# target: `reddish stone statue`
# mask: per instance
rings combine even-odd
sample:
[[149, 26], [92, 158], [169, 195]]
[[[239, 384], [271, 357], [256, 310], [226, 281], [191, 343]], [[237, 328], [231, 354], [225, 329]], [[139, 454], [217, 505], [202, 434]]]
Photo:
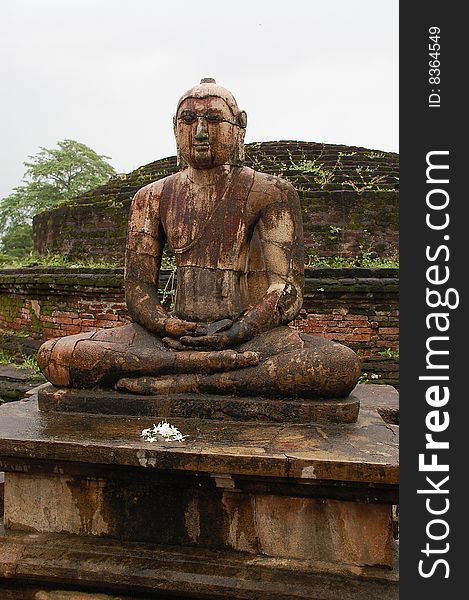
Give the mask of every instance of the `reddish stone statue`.
[[[181, 171], [144, 187], [135, 194], [130, 211], [125, 270], [125, 290], [128, 309], [134, 322], [129, 325], [50, 340], [40, 348], [38, 361], [45, 375], [54, 385], [74, 387], [111, 386], [143, 394], [171, 394], [189, 392], [312, 398], [344, 397], [353, 389], [360, 372], [359, 360], [353, 351], [339, 344], [293, 330], [286, 325], [296, 317], [302, 305], [304, 258], [300, 204], [295, 188], [281, 178], [257, 172], [243, 165], [246, 112], [240, 111], [231, 93], [210, 79], [205, 79], [183, 95], [178, 104], [174, 124]], [[165, 244], [175, 253], [177, 264], [177, 290], [174, 312], [168, 313], [159, 302], [157, 286], [162, 254]]]

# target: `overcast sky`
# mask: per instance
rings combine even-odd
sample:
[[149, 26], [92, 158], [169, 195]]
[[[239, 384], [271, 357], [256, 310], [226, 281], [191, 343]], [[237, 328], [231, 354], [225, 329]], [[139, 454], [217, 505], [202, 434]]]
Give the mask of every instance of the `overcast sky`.
[[42, 146], [53, 147], [59, 139], [72, 138], [109, 157], [117, 172], [127, 172], [156, 159], [176, 154], [171, 121], [179, 96], [203, 77], [211, 76], [234, 93], [240, 107], [248, 112], [247, 142], [288, 139], [355, 145], [398, 152], [398, 0], [238, 0], [232, 3], [211, 0], [0, 0], [0, 166], [0, 199], [20, 183], [24, 170], [22, 163]]

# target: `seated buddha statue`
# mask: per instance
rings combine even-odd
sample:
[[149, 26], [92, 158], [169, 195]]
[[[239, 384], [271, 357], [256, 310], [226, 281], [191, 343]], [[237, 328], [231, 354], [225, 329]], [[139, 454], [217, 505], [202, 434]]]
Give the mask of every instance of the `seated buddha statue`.
[[[180, 171], [143, 187], [134, 196], [130, 210], [124, 276], [126, 302], [132, 322], [127, 325], [48, 340], [39, 349], [38, 362], [48, 380], [54, 385], [78, 388], [114, 386], [118, 389], [143, 394], [207, 393], [228, 395], [315, 398], [343, 398], [353, 389], [360, 373], [360, 360], [351, 349], [326, 339], [302, 333], [288, 326], [303, 306], [304, 258], [302, 219], [298, 195], [291, 184], [279, 177], [258, 172], [244, 165], [244, 140], [247, 118], [230, 92], [211, 79], [204, 79], [184, 94], [177, 105], [174, 126]], [[158, 280], [162, 256], [166, 246], [174, 253], [177, 266], [177, 285], [174, 309], [168, 312], [159, 301]]]

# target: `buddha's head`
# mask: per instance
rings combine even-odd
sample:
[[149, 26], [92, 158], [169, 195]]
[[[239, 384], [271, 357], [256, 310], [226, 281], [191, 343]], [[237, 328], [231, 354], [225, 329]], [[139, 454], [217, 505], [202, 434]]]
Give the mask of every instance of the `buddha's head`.
[[244, 138], [247, 119], [245, 111], [240, 111], [232, 94], [226, 89], [216, 84], [214, 79], [202, 79], [200, 84], [195, 86], [182, 95], [179, 101], [174, 119], [174, 129], [178, 152], [178, 163], [181, 167], [188, 164], [195, 168], [206, 169], [226, 164], [237, 165], [242, 165], [244, 160]]

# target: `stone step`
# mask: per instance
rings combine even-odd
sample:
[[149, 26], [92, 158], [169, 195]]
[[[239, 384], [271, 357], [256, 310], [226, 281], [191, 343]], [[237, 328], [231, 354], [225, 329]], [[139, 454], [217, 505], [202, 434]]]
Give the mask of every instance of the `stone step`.
[[[345, 571], [338, 573], [328, 572], [323, 565], [301, 560], [290, 561], [239, 553], [204, 550], [200, 548], [155, 546], [140, 544], [130, 544], [107, 539], [87, 539], [81, 536], [8, 532], [0, 533], [2, 551], [0, 561], [0, 596], [6, 600], [121, 600], [147, 598], [165, 600], [168, 596], [182, 600], [193, 598], [243, 600], [360, 600], [366, 599], [398, 600], [398, 572], [373, 568], [355, 568], [355, 573]], [[63, 582], [67, 582], [67, 591], [61, 592]]]
[[18, 400], [25, 397], [28, 391], [37, 386], [39, 382], [43, 382], [46, 380], [41, 376], [36, 374], [32, 369], [26, 368], [21, 368], [13, 364], [8, 365], [0, 365], [0, 405], [4, 402]]

